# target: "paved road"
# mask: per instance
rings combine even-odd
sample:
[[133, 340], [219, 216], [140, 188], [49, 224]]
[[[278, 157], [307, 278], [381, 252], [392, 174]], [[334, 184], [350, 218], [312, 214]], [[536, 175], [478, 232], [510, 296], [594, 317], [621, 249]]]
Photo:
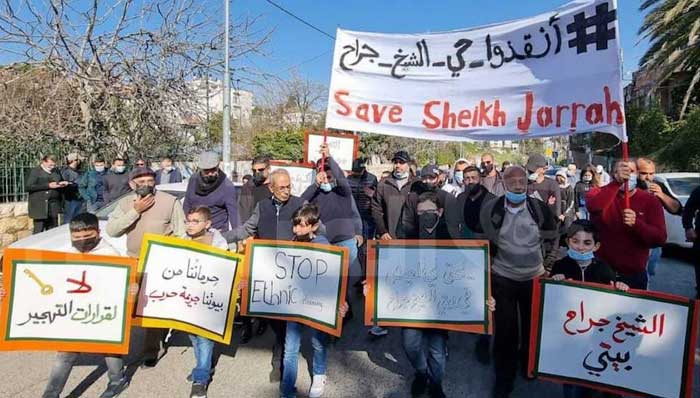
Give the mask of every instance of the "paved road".
[[[331, 398], [367, 397], [388, 398], [409, 397], [408, 388], [413, 374], [401, 347], [399, 335], [395, 330], [388, 337], [377, 339], [370, 338], [357, 315], [346, 328], [343, 337], [330, 349], [328, 374], [330, 382], [325, 396]], [[269, 332], [265, 336], [255, 339], [248, 345], [239, 347], [236, 339], [220, 353], [214, 379], [208, 391], [211, 398], [235, 398], [240, 397], [273, 398], [278, 396], [277, 385], [268, 383], [271, 337]], [[175, 342], [155, 369], [142, 370], [133, 365], [128, 368], [133, 377], [131, 385], [122, 398], [188, 397], [190, 385], [184, 380], [194, 363], [192, 351], [186, 338], [176, 336]], [[448, 397], [489, 397], [494, 373], [491, 368], [477, 363], [473, 354], [475, 335], [451, 333], [445, 387]], [[33, 398], [41, 396], [53, 359], [53, 353], [0, 353], [0, 374], [2, 378], [0, 397]], [[69, 397], [98, 397], [107, 383], [105, 371], [98, 358], [86, 356], [74, 370], [64, 392]], [[653, 289], [691, 297], [694, 292], [693, 268], [680, 260], [664, 258], [652, 283]], [[547, 382], [518, 380], [513, 398], [538, 397], [561, 397], [561, 387]], [[307, 372], [300, 372], [298, 387], [301, 392], [308, 391], [310, 380]], [[700, 349], [696, 349], [695, 397], [700, 398], [697, 376], [700, 359]], [[132, 352], [138, 352], [142, 335], [136, 331], [132, 344]], [[361, 309], [361, 300], [355, 296], [354, 301], [356, 311]], [[307, 369], [307, 363], [302, 358], [299, 369]], [[134, 361], [138, 358], [129, 356], [126, 361]], [[303, 356], [310, 358], [308, 349]]]

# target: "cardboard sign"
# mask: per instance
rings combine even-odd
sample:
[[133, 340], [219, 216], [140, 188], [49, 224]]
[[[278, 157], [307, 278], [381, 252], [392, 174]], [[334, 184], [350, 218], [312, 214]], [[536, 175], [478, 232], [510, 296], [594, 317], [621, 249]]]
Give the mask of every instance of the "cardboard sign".
[[692, 397], [692, 381], [698, 317], [697, 302], [685, 298], [656, 292], [634, 291], [623, 293], [608, 286], [546, 280], [535, 281], [529, 368], [530, 375], [554, 381], [581, 385], [626, 396], [632, 395], [673, 398]]
[[414, 34], [388, 34], [337, 29], [326, 117], [326, 128], [443, 141], [496, 140], [513, 140], [591, 132], [606, 132], [626, 141], [620, 36], [616, 0], [578, 0], [533, 17], [468, 29]]
[[242, 259], [239, 255], [207, 245], [183, 239], [148, 234], [144, 236], [138, 271], [142, 273], [142, 279], [137, 308], [135, 312], [135, 323], [144, 327], [169, 328], [180, 330], [226, 344], [231, 340], [237, 295], [235, 284], [238, 266]]
[[367, 269], [369, 293], [366, 297], [365, 312], [365, 324], [370, 325], [431, 328], [477, 333], [491, 333], [492, 328], [491, 315], [487, 307], [487, 301], [490, 296], [490, 267], [487, 241], [473, 240], [402, 240], [380, 241], [369, 241]]
[[342, 332], [342, 319], [339, 312], [339, 308], [345, 300], [349, 265], [349, 254], [347, 248], [329, 245], [286, 241], [254, 240], [246, 249], [246, 272], [247, 286], [244, 290], [241, 311], [242, 315], [280, 319], [298, 322], [339, 337]]
[[[327, 133], [326, 142], [329, 147], [330, 156], [334, 159], [342, 170], [351, 171], [353, 161], [357, 158], [359, 149], [359, 136], [350, 134]], [[320, 152], [320, 148], [323, 143], [324, 137], [323, 132], [307, 132], [305, 134], [304, 156], [305, 162], [317, 162], [321, 157]]]
[[316, 172], [312, 164], [298, 163], [287, 161], [274, 160], [270, 162], [270, 171], [272, 172], [277, 169], [285, 169], [289, 173], [292, 187], [292, 195], [299, 196], [311, 185], [315, 184]]
[[136, 281], [136, 260], [124, 257], [101, 256], [21, 249], [5, 249], [3, 264], [3, 285], [7, 291], [7, 296], [3, 301], [0, 316], [0, 350], [38, 350], [120, 354], [126, 354], [129, 348], [131, 317], [133, 301], [128, 294], [128, 286]]

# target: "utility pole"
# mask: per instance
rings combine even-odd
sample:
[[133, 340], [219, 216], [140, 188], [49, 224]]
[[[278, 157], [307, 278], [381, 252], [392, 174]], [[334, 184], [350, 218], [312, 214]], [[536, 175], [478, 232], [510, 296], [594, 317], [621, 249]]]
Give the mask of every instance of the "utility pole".
[[230, 179], [230, 167], [231, 157], [230, 116], [231, 110], [230, 105], [230, 83], [229, 60], [229, 0], [224, 0], [225, 26], [224, 46], [225, 68], [224, 72], [223, 93], [223, 131], [222, 135], [223, 139], [222, 146], [224, 169], [224, 171]]

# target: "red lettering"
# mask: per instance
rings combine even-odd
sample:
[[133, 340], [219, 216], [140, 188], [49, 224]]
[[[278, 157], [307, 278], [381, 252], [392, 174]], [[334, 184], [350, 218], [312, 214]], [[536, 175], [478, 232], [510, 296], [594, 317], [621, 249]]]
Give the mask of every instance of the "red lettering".
[[615, 119], [615, 124], [622, 125], [624, 122], [624, 115], [621, 107], [619, 101], [611, 101], [611, 96], [609, 87], [605, 85], [604, 89], [605, 97], [605, 105], [607, 112], [607, 124], [613, 124], [613, 120], [612, 113], [614, 112], [618, 113]]
[[586, 119], [589, 124], [600, 124], [603, 120], [603, 105], [599, 103], [595, 103], [591, 105], [586, 109]]
[[465, 109], [465, 110], [460, 111], [457, 122], [460, 127], [468, 128], [469, 126], [469, 122], [471, 118], [471, 113], [470, 111]]
[[402, 121], [401, 115], [402, 115], [403, 110], [401, 106], [396, 105], [392, 105], [389, 110], [389, 113], [388, 118], [391, 123], [398, 123]]
[[565, 105], [557, 105], [556, 109], [557, 119], [556, 123], [556, 127], [561, 127], [562, 123], [561, 118], [562, 120], [562, 114], [563, 110], [567, 110], [571, 108], [570, 107]]
[[517, 126], [519, 130], [523, 133], [527, 133], [530, 129], [532, 118], [532, 111], [534, 100], [534, 95], [532, 91], [528, 91], [526, 95], [525, 102], [525, 115], [524, 113], [525, 118], [521, 117], [518, 117]]
[[372, 104], [373, 116], [373, 120], [375, 123], [379, 123], [382, 121], [382, 117], [387, 107], [385, 106], [380, 106], [377, 104]]
[[491, 119], [490, 121], [489, 117], [488, 113], [493, 106], [493, 105], [486, 106], [485, 100], [481, 100], [479, 106], [479, 126], [485, 126], [483, 125], [491, 126], [492, 124]]
[[446, 101], [444, 102], [443, 115], [442, 128], [446, 129], [447, 128], [454, 128], [456, 123], [456, 116], [455, 114], [450, 112], [450, 103]]
[[552, 111], [552, 107], [546, 106], [539, 108], [537, 115], [537, 121], [539, 126], [543, 128], [547, 128], [552, 124], [553, 120]]
[[583, 104], [579, 104], [574, 102], [573, 104], [572, 102], [572, 109], [571, 130], [575, 132], [577, 125], [577, 121], [578, 117], [577, 112], [578, 108], [586, 109], [585, 108], [587, 107]]
[[504, 126], [506, 125], [506, 115], [505, 111], [501, 110], [500, 107], [500, 100], [496, 100], [495, 102], [494, 109], [493, 121], [495, 127]]
[[439, 101], [427, 101], [424, 106], [424, 118], [422, 123], [426, 128], [431, 129], [437, 129], [440, 125], [440, 120], [438, 117], [431, 113], [431, 108], [442, 103]]
[[366, 122], [369, 122], [369, 104], [363, 103], [358, 106], [356, 110], [356, 114], [357, 118]]
[[338, 109], [337, 108], [336, 113], [342, 116], [348, 116], [352, 113], [352, 108], [346, 103], [345, 103], [341, 97], [345, 96], [349, 96], [349, 92], [346, 90], [339, 90], [335, 92], [334, 97], [335, 100], [342, 108], [343, 106], [343, 110]]

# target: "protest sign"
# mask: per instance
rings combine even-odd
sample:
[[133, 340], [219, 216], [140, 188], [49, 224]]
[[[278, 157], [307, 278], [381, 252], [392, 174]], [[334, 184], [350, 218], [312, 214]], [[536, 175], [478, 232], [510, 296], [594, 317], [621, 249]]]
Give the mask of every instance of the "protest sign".
[[237, 294], [235, 283], [238, 264], [243, 259], [239, 255], [207, 245], [183, 239], [146, 234], [144, 238], [139, 264], [139, 272], [143, 274], [136, 313], [135, 323], [144, 327], [169, 328], [180, 330], [226, 344], [230, 343], [232, 333]]
[[2, 302], [0, 317], [0, 350], [37, 350], [124, 354], [128, 353], [133, 302], [128, 293], [128, 286], [136, 281], [136, 260], [129, 258], [19, 249], [5, 249], [3, 263], [3, 285], [7, 291], [7, 296]]
[[253, 240], [246, 249], [246, 278], [248, 282], [243, 294], [241, 305], [241, 315], [287, 320], [298, 322], [339, 337], [342, 332], [342, 321], [338, 308], [345, 302], [349, 264], [348, 248], [329, 245], [285, 241], [263, 240]]
[[369, 241], [367, 268], [367, 281], [369, 292], [366, 297], [365, 312], [365, 324], [371, 325], [442, 329], [478, 333], [491, 333], [492, 328], [491, 315], [486, 305], [490, 292], [488, 242], [477, 240], [402, 240], [380, 241]]
[[[351, 171], [353, 161], [357, 158], [359, 149], [359, 135], [332, 133], [326, 132], [326, 144], [328, 145], [330, 155], [336, 162], [342, 170]], [[310, 162], [317, 162], [320, 158], [320, 148], [324, 140], [324, 132], [312, 132], [308, 131], [305, 133], [304, 156], [305, 161]]]
[[533, 298], [529, 369], [531, 375], [554, 381], [581, 385], [618, 394], [673, 398], [692, 397], [692, 379], [698, 316], [697, 302], [681, 297], [656, 292], [634, 291], [627, 293], [613, 290], [608, 286], [546, 280], [537, 280], [535, 285]]
[[315, 184], [315, 180], [316, 174], [315, 169], [312, 164], [302, 163], [298, 163], [287, 161], [274, 160], [270, 162], [270, 170], [271, 172], [277, 169], [286, 169], [290, 175], [290, 180], [292, 187], [292, 194], [295, 196], [299, 196], [311, 185]]
[[484, 140], [512, 140], [598, 131], [613, 134], [626, 141], [623, 91], [621, 83], [620, 34], [615, 0], [579, 0], [538, 16], [476, 28], [438, 33], [412, 34], [385, 34], [337, 29], [326, 121], [327, 128], [447, 141]]

